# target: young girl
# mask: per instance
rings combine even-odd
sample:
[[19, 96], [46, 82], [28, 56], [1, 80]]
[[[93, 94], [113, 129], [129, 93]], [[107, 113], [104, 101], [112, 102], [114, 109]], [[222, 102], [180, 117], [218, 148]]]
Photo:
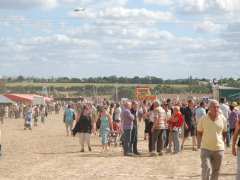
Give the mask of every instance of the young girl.
[[103, 108], [102, 110], [101, 108], [100, 115], [100, 133], [102, 140], [102, 145], [103, 151], [107, 151], [108, 141], [109, 134], [112, 129], [112, 119], [108, 112], [107, 113], [107, 108]]

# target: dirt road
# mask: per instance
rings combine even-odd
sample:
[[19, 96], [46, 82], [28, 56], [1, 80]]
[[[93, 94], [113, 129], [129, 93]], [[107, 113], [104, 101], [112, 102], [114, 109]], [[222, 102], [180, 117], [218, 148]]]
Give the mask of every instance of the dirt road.
[[[104, 180], [136, 180], [161, 180], [176, 179], [181, 180], [190, 179], [188, 180], [200, 179], [200, 152], [193, 152], [188, 145], [185, 151], [177, 155], [164, 154], [162, 157], [149, 157], [147, 150], [147, 142], [143, 140], [141, 132], [139, 140], [139, 149], [142, 153], [142, 157], [123, 157], [122, 152], [120, 147], [112, 147], [110, 151], [106, 153], [101, 153], [100, 140], [98, 136], [92, 136], [92, 145], [93, 152], [89, 152], [81, 153], [79, 144], [78, 137], [66, 137], [65, 134], [64, 124], [62, 122], [62, 114], [58, 115], [50, 115], [45, 125], [40, 125], [31, 131], [27, 130], [23, 130], [23, 119], [7, 119], [2, 129], [3, 156], [0, 160], [0, 180], [13, 180], [17, 179], [22, 180], [81, 180], [95, 179]], [[236, 160], [231, 154], [229, 148], [226, 152], [224, 161], [222, 167], [221, 176], [220, 180], [233, 180], [235, 176], [235, 168]], [[143, 132], [143, 125], [140, 125], [140, 131]]]

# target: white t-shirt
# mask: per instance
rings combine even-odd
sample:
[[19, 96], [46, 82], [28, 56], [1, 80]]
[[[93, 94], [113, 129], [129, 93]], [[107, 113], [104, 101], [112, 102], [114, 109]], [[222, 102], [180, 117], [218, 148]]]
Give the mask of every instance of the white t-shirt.
[[115, 120], [121, 120], [121, 111], [122, 111], [120, 107], [119, 107], [115, 109]]
[[227, 120], [230, 112], [229, 106], [225, 104], [220, 104], [220, 106], [219, 106], [222, 113]]

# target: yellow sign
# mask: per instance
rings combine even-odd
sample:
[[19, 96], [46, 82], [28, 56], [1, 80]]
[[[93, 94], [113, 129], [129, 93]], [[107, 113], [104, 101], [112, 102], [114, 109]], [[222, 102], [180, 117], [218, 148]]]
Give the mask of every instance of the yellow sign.
[[136, 87], [136, 98], [139, 100], [150, 100], [152, 101], [157, 99], [157, 97], [152, 95], [151, 96], [151, 91], [149, 87], [145, 86], [141, 87]]

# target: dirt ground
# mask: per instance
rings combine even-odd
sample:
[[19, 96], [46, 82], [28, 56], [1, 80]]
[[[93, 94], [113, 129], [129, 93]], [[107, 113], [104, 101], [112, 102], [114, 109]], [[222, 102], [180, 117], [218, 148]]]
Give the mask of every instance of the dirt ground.
[[[90, 179], [105, 180], [123, 180], [167, 180], [171, 179], [183, 180], [187, 179], [191, 180], [200, 179], [200, 152], [192, 152], [190, 144], [190, 139], [187, 143], [186, 150], [177, 155], [167, 154], [157, 157], [150, 157], [147, 151], [147, 142], [143, 140], [143, 124], [140, 125], [139, 149], [142, 154], [140, 157], [123, 157], [121, 147], [113, 147], [106, 153], [101, 153], [100, 139], [96, 136], [92, 136], [92, 146], [93, 152], [89, 152], [81, 153], [78, 138], [69, 137], [65, 136], [65, 127], [62, 121], [62, 114], [57, 115], [53, 114], [48, 117], [45, 125], [40, 125], [31, 131], [27, 130], [23, 130], [23, 119], [6, 119], [5, 123], [2, 128], [2, 133], [3, 155], [0, 160], [0, 180], [56, 180], [86, 180]], [[227, 149], [222, 167], [220, 180], [233, 180], [235, 176], [235, 168], [236, 160], [231, 154], [229, 149]]]

